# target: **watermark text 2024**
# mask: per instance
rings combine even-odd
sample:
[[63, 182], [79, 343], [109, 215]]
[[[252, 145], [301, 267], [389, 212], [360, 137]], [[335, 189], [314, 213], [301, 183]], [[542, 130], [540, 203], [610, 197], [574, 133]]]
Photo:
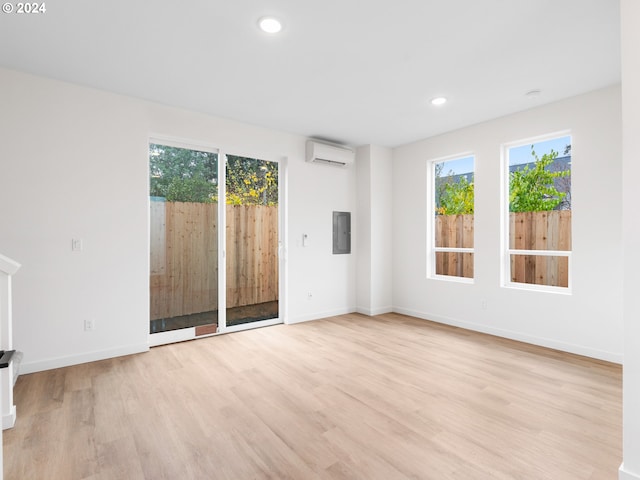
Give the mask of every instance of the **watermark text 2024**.
[[46, 3], [38, 3], [34, 2], [30, 3], [13, 3], [7, 2], [3, 3], [1, 9], [3, 13], [8, 14], [42, 14], [46, 13]]

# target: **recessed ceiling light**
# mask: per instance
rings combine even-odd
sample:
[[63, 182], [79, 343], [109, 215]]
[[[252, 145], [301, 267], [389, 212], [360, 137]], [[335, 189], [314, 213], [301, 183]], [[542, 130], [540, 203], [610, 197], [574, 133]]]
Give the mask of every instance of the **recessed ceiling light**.
[[281, 22], [277, 19], [272, 17], [264, 17], [259, 20], [258, 24], [261, 30], [267, 33], [271, 33], [272, 34], [280, 32], [282, 30], [282, 26]]
[[431, 100], [432, 105], [439, 106], [445, 104], [447, 101], [448, 100], [444, 97], [436, 97]]

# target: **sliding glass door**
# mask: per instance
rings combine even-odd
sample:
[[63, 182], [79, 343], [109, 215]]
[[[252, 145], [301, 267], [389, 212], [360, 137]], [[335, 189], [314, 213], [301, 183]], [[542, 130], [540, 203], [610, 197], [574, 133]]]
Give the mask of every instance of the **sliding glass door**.
[[[217, 332], [219, 303], [218, 289], [218, 153], [151, 143], [150, 150], [150, 334], [194, 328], [196, 334]], [[173, 334], [164, 336], [171, 339], [177, 335]]]
[[156, 345], [208, 335], [279, 323], [279, 176], [279, 163], [239, 156], [225, 155], [216, 150], [159, 141], [150, 142], [149, 152], [150, 236], [150, 324], [151, 344]]
[[257, 159], [231, 155], [226, 155], [226, 164], [226, 325], [228, 329], [242, 325], [278, 318], [279, 265], [278, 204], [278, 163]]

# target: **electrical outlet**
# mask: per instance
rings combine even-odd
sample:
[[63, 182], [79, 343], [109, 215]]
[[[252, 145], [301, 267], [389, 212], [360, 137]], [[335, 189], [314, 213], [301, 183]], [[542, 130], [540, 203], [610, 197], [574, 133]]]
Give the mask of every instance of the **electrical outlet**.
[[308, 300], [311, 300], [313, 295], [312, 296], [312, 292], [308, 292], [307, 297]]
[[95, 329], [95, 320], [91, 319], [86, 319], [84, 322], [84, 330], [87, 331], [94, 331]]
[[481, 303], [481, 308], [484, 310], [488, 309], [487, 308], [487, 301], [483, 299], [482, 301], [481, 299], [480, 305]]

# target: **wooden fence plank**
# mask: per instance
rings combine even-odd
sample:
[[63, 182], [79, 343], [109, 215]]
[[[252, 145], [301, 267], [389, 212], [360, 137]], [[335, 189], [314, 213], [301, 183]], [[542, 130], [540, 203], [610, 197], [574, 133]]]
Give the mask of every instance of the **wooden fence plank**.
[[[547, 227], [546, 250], [558, 250], [559, 244], [559, 227], [560, 211], [549, 211], [547, 214]], [[558, 280], [559, 265], [558, 263], [559, 257], [555, 257], [546, 257], [545, 261], [546, 278], [544, 278], [544, 284], [551, 286], [558, 286]]]
[[[559, 225], [559, 230], [558, 249], [563, 250], [570, 251], [572, 247], [571, 216], [571, 211], [560, 211], [558, 223]], [[569, 263], [568, 259], [563, 259], [563, 261], [559, 262], [558, 271], [558, 284], [562, 286], [568, 286], [569, 278]]]
[[466, 278], [474, 278], [474, 253], [463, 253], [462, 256], [463, 265], [464, 265], [462, 276]]
[[461, 244], [463, 248], [473, 248], [474, 244], [474, 215], [470, 214], [471, 215], [460, 215], [463, 219], [463, 239]]
[[[452, 236], [450, 239], [450, 246], [456, 246], [461, 245], [462, 241], [462, 219], [460, 215], [455, 215], [457, 216], [452, 216]], [[462, 275], [462, 267], [460, 259], [460, 255], [457, 253], [450, 253], [450, 264], [451, 266], [449, 271], [451, 276], [458, 276], [458, 277]]]
[[[462, 248], [474, 248], [474, 223], [475, 219], [473, 214], [469, 215], [460, 215], [463, 219], [463, 231]], [[462, 269], [462, 277], [469, 278], [473, 278], [474, 274], [474, 257], [473, 253], [465, 253], [461, 255]]]
[[151, 275], [161, 275], [165, 273], [166, 269], [166, 222], [165, 201], [152, 199], [150, 203], [150, 250], [151, 254], [150, 261], [150, 271]]
[[560, 217], [561, 211], [551, 211], [547, 213], [547, 231], [546, 250], [559, 250], [560, 236]]
[[[526, 249], [525, 239], [526, 223], [525, 225], [526, 215], [521, 215], [517, 216], [511, 213], [509, 217], [510, 221], [509, 233], [510, 231], [510, 248], [515, 249]], [[524, 256], [518, 256], [510, 255], [511, 270], [511, 281], [516, 281], [517, 278], [524, 278], [525, 272], [525, 260]]]
[[[534, 241], [533, 250], [542, 250], [547, 249], [548, 245], [547, 241], [548, 239], [548, 218], [549, 216], [547, 211], [541, 212], [530, 212], [532, 215], [532, 223], [534, 226], [535, 231], [533, 241]], [[541, 256], [534, 256], [534, 262], [533, 283], [543, 285], [547, 283], [547, 257]]]
[[571, 219], [571, 218], [571, 211], [559, 211], [559, 238], [558, 249], [561, 250], [570, 251], [572, 247]]
[[[445, 221], [443, 216], [435, 216], [435, 247], [443, 247], [443, 241], [444, 233], [443, 235], [444, 225]], [[444, 256], [440, 253], [436, 253], [435, 260], [435, 270], [436, 274], [443, 274], [444, 270]]]

